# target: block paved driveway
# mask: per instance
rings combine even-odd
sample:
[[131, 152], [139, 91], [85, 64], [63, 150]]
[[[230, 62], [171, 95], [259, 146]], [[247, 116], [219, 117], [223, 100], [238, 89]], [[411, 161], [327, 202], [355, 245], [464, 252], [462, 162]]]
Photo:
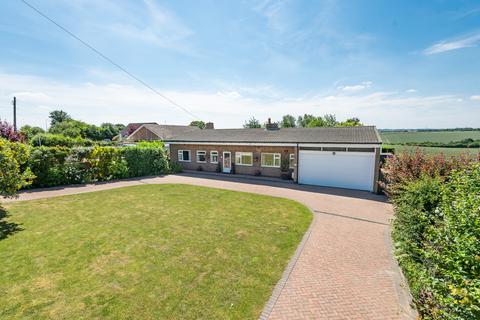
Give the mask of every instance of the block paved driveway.
[[314, 212], [314, 218], [310, 228], [275, 289], [260, 318], [261, 319], [415, 319], [415, 313], [409, 306], [409, 295], [398, 268], [391, 254], [390, 229], [390, 220], [392, 216], [392, 208], [383, 197], [365, 192], [317, 187], [302, 186], [279, 182], [200, 174], [182, 174], [167, 176], [72, 187], [46, 189], [22, 193], [18, 200], [24, 200], [95, 191], [142, 184], [181, 183], [220, 188], [289, 198], [303, 203]]

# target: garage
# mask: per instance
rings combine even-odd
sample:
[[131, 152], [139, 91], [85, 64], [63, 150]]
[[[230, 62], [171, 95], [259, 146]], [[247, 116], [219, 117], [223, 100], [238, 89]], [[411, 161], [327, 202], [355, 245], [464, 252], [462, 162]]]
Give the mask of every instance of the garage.
[[302, 184], [323, 186], [344, 188], [370, 191], [374, 191], [375, 161], [375, 152], [342, 152], [328, 151], [306, 150], [299, 150], [298, 177], [298, 182]]

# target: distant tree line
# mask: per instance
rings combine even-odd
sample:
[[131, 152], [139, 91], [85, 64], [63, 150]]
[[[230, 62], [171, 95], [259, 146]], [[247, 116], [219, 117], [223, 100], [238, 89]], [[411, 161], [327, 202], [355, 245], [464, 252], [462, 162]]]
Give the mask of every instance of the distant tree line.
[[[303, 128], [324, 127], [343, 127], [362, 126], [360, 119], [355, 117], [350, 118], [342, 122], [336, 120], [336, 116], [332, 114], [326, 114], [322, 117], [323, 116], [316, 116], [309, 114], [305, 114], [296, 118], [292, 115], [288, 114], [283, 116], [281, 121], [279, 121], [279, 126], [282, 128], [294, 128], [299, 127]], [[260, 128], [264, 126], [255, 117], [251, 117], [249, 120], [245, 121], [243, 128]]]
[[27, 125], [23, 126], [20, 130], [20, 134], [30, 141], [43, 140], [48, 140], [52, 135], [56, 135], [56, 139], [63, 137], [80, 140], [87, 140], [96, 141], [111, 140], [119, 134], [125, 127], [123, 124], [102, 123], [100, 126], [98, 126], [73, 119], [67, 112], [60, 110], [51, 111], [49, 116], [50, 120], [50, 128], [46, 131], [40, 127]]
[[458, 141], [451, 141], [446, 143], [442, 142], [413, 142], [395, 143], [397, 144], [410, 146], [433, 147], [457, 148], [480, 148], [480, 140], [474, 140], [470, 138], [468, 138]]

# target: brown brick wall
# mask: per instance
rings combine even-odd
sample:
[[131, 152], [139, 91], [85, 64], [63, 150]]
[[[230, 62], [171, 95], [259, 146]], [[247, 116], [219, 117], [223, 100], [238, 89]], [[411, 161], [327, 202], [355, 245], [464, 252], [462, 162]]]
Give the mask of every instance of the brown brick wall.
[[[295, 154], [295, 147], [258, 146], [219, 145], [203, 145], [181, 144], [172, 144], [170, 147], [170, 156], [171, 160], [177, 162], [186, 170], [198, 170], [200, 166], [205, 171], [211, 171], [213, 172], [217, 170], [217, 164], [210, 163], [210, 151], [218, 151], [220, 164], [222, 161], [223, 151], [230, 151], [232, 154], [232, 164], [235, 163], [235, 152], [253, 152], [253, 166], [244, 166], [235, 164], [235, 173], [241, 174], [254, 175], [256, 171], [260, 171], [262, 176], [279, 177], [281, 176], [281, 168], [261, 167], [261, 153], [281, 153], [281, 162], [289, 161], [289, 154]], [[178, 161], [178, 150], [191, 150], [191, 162], [182, 162]], [[200, 151], [199, 150], [207, 152], [207, 163], [198, 163], [196, 160], [196, 151]]]
[[142, 128], [141, 128], [127, 140], [133, 142], [140, 141], [146, 141], [159, 140], [158, 136], [154, 134], [149, 130], [144, 127]]

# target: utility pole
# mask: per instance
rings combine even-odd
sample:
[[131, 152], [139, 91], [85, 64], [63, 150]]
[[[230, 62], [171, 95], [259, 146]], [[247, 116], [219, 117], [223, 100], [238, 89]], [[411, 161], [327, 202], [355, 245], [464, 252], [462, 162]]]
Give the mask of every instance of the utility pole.
[[16, 97], [14, 97], [13, 100], [13, 119], [14, 131], [17, 132], [17, 128], [16, 113]]

